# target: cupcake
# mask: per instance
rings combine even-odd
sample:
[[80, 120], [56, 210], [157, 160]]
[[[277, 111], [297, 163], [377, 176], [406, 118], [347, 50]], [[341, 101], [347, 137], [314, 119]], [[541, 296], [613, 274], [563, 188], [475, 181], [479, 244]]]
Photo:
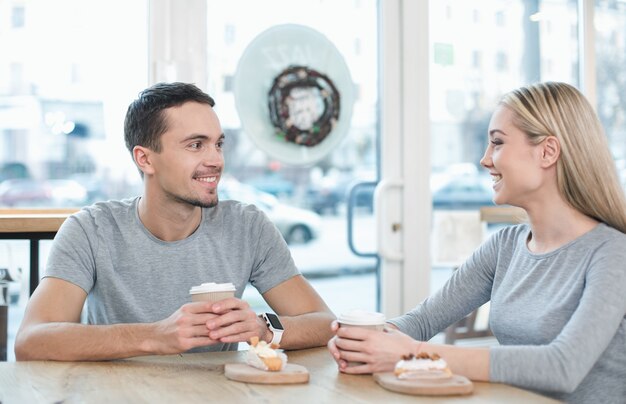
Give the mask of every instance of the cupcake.
[[256, 368], [267, 371], [279, 371], [283, 369], [287, 362], [287, 357], [277, 345], [270, 345], [263, 341], [259, 341], [258, 337], [252, 337], [250, 343], [250, 347], [247, 354], [246, 359], [247, 364]]
[[403, 357], [395, 366], [394, 373], [399, 379], [447, 379], [452, 377], [452, 373], [446, 362], [436, 354], [429, 355], [427, 352], [421, 352], [416, 356], [412, 354]]

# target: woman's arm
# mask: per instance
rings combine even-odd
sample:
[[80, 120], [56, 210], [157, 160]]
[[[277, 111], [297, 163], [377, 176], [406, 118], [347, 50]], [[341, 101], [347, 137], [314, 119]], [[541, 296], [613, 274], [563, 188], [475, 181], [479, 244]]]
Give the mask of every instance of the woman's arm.
[[478, 248], [463, 265], [457, 269], [443, 287], [425, 300], [414, 309], [402, 316], [390, 320], [398, 329], [417, 340], [427, 341], [450, 325], [466, 316], [474, 310], [490, 300], [498, 257], [499, 245], [502, 234], [496, 233]]

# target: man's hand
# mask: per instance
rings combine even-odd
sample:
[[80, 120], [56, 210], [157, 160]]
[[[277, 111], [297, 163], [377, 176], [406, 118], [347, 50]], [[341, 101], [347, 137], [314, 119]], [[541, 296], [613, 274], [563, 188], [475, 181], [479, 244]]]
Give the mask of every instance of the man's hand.
[[212, 304], [211, 310], [216, 316], [206, 321], [206, 326], [209, 331], [208, 336], [213, 340], [218, 340], [223, 343], [229, 343], [249, 341], [251, 337], [256, 336], [263, 340], [268, 340], [269, 331], [266, 325], [249, 306], [247, 302], [237, 298], [228, 298]]
[[211, 345], [218, 343], [219, 341], [210, 337], [206, 323], [218, 317], [219, 316], [211, 312], [211, 307], [214, 302], [195, 302], [184, 305], [167, 318], [155, 323], [157, 339], [155, 347], [149, 350], [159, 354], [171, 354], [183, 352], [196, 347]]

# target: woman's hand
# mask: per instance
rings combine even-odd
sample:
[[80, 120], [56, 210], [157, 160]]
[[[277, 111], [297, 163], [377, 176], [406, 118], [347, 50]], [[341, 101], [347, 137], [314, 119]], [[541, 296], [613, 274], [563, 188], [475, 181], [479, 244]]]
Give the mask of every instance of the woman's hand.
[[[393, 370], [396, 364], [404, 355], [417, 353], [421, 343], [402, 333], [387, 326], [383, 332], [379, 331], [356, 327], [339, 327], [336, 321], [332, 325], [332, 330], [337, 334], [328, 342], [328, 349], [337, 363], [341, 372], [352, 374], [362, 374], [389, 371]], [[348, 366], [348, 362], [358, 362], [359, 364]]]
[[[340, 370], [341, 370], [347, 366], [347, 362], [341, 358], [341, 353], [336, 345], [336, 339], [339, 338], [335, 335], [328, 341], [327, 346], [333, 358], [337, 363]], [[334, 334], [336, 334], [336, 332], [339, 327], [336, 320], [331, 323], [331, 329]]]

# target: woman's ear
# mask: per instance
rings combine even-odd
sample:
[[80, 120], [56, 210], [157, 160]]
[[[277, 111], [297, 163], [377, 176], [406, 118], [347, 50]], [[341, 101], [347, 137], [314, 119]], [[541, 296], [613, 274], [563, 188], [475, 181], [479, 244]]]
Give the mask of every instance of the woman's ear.
[[151, 163], [151, 150], [147, 148], [140, 146], [135, 146], [133, 149], [133, 158], [138, 168], [146, 175], [154, 173], [153, 167]]
[[542, 166], [546, 168], [556, 164], [560, 155], [561, 149], [559, 139], [555, 136], [548, 136], [542, 143], [541, 158]]

